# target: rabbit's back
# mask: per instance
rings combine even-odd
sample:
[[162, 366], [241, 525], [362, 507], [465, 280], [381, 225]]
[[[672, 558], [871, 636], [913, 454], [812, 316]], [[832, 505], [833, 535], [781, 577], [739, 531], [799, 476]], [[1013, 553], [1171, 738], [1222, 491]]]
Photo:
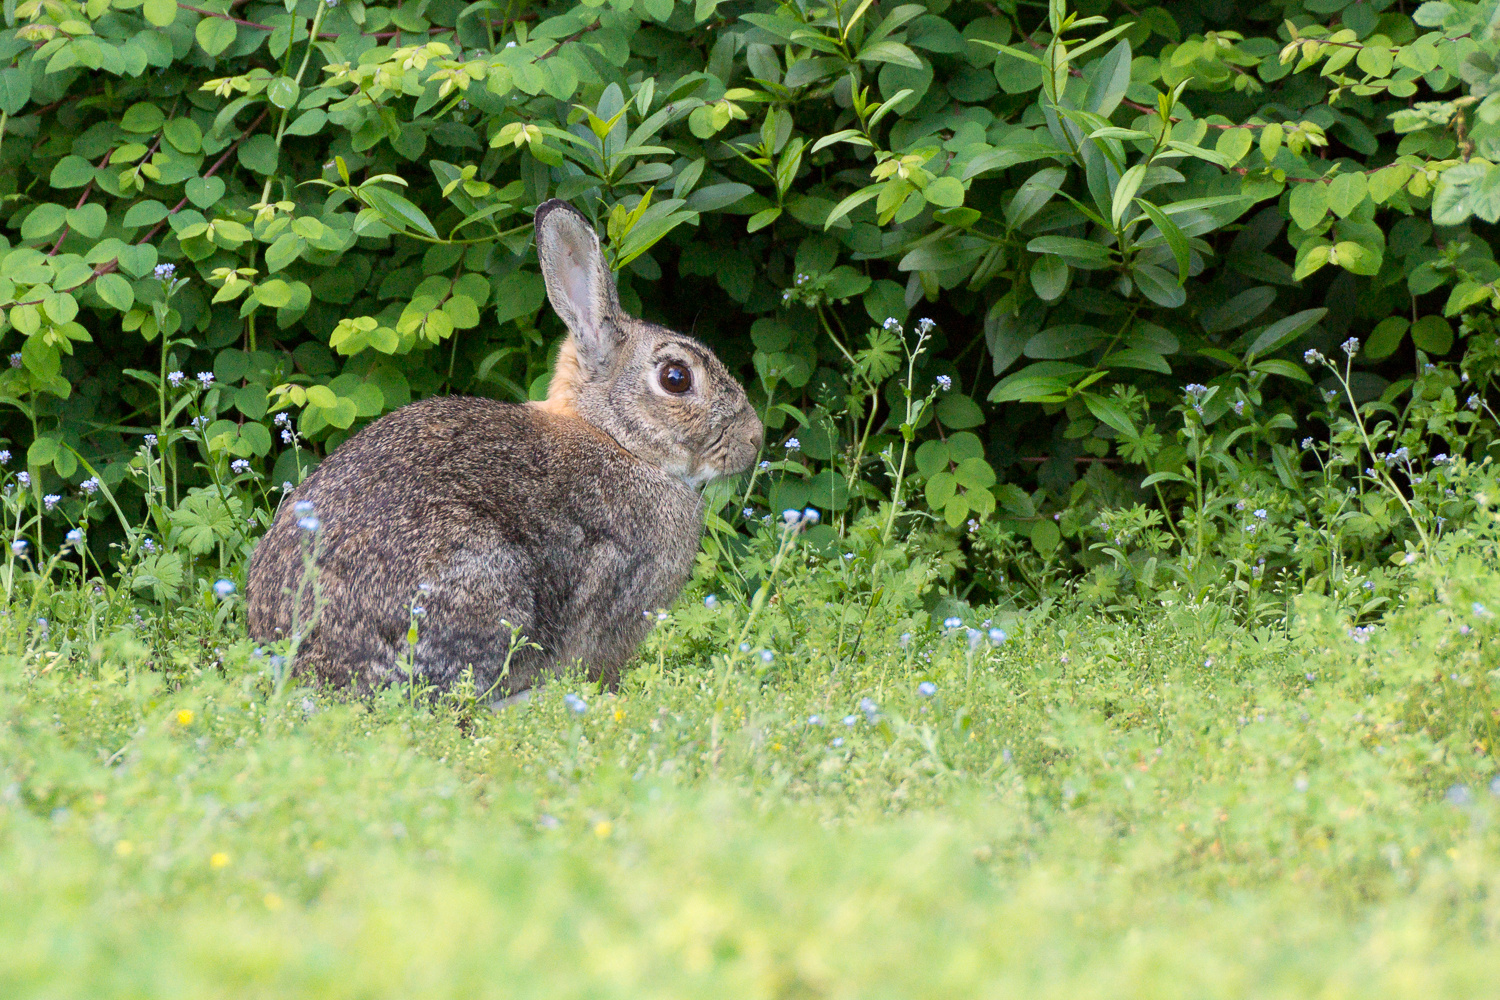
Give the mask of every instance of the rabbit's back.
[[[601, 431], [571, 416], [486, 399], [445, 397], [412, 404], [377, 421], [338, 448], [284, 502], [253, 557], [247, 591], [251, 635], [266, 641], [302, 632], [298, 662], [337, 683], [374, 684], [404, 676], [408, 629], [418, 607], [415, 669], [443, 688], [472, 666], [479, 689], [504, 694], [528, 688], [540, 672], [580, 659], [612, 680], [648, 628], [645, 613], [670, 602], [687, 578], [701, 531], [701, 499], [684, 482], [632, 456]], [[511, 637], [508, 621], [542, 649], [518, 651], [501, 677]]]

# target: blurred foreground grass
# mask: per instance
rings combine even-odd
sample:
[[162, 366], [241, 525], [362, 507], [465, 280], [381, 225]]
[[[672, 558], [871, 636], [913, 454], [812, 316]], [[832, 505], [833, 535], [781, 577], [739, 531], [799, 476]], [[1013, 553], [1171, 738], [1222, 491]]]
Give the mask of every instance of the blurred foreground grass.
[[[1238, 630], [1211, 607], [1170, 609], [1137, 626], [1080, 617], [1022, 620], [1006, 644], [970, 655], [960, 638], [936, 639], [928, 656], [873, 635], [868, 656], [835, 662], [813, 647], [781, 658], [770, 675], [731, 680], [714, 743], [715, 683], [705, 670], [669, 663], [670, 624], [618, 694], [596, 694], [564, 679], [498, 716], [394, 691], [364, 703], [303, 689], [274, 692], [247, 647], [188, 647], [171, 667], [141, 668], [144, 651], [127, 640], [11, 651], [0, 670], [0, 996], [15, 997], [1479, 997], [1500, 991], [1500, 804], [1486, 741], [1443, 715], [1462, 716], [1496, 664], [1480, 629], [1461, 632], [1448, 605], [1403, 611], [1363, 642], [1309, 612], [1293, 635]], [[563, 702], [574, 691], [589, 699], [582, 715]]]

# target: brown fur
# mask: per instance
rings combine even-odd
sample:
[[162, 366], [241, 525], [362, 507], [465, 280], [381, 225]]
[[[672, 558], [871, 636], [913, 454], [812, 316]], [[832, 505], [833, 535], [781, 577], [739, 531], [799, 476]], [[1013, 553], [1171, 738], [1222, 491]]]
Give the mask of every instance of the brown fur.
[[[334, 682], [366, 688], [405, 677], [406, 662], [441, 689], [472, 667], [479, 690], [500, 698], [524, 691], [561, 664], [583, 661], [593, 676], [614, 682], [649, 626], [649, 615], [673, 602], [691, 568], [702, 526], [701, 483], [748, 469], [759, 447], [761, 427], [742, 390], [704, 344], [621, 313], [593, 229], [572, 207], [553, 200], [537, 210], [538, 251], [550, 298], [571, 331], [559, 354], [547, 401], [522, 406], [462, 397], [428, 399], [388, 414], [342, 444], [285, 501], [252, 558], [247, 591], [250, 633], [259, 640], [295, 639], [298, 665]], [[659, 388], [658, 374], [665, 364], [685, 365], [693, 372], [694, 390], [676, 397]], [[519, 651], [504, 669], [510, 635], [509, 622], [542, 648]], [[416, 647], [406, 645], [414, 606], [421, 608]]]

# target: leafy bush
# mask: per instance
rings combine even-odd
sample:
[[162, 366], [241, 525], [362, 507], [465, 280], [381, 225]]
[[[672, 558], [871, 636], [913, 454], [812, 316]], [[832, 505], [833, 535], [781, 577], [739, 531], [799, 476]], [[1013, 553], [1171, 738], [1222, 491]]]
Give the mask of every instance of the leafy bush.
[[[924, 4], [629, 0], [577, 4], [234, 2], [28, 0], [8, 13], [0, 91], [0, 175], [10, 240], [0, 256], [0, 299], [12, 367], [0, 373], [9, 439], [28, 481], [9, 495], [9, 517], [40, 566], [76, 526], [99, 570], [126, 566], [127, 592], [156, 603], [199, 593], [246, 554], [278, 491], [365, 422], [422, 394], [462, 390], [521, 400], [542, 393], [557, 332], [528, 243], [530, 209], [549, 195], [571, 199], [599, 220], [629, 308], [704, 336], [746, 379], [771, 431], [770, 457], [731, 510], [821, 506], [844, 528], [869, 509], [889, 536], [927, 518], [975, 597], [1008, 594], [997, 573], [1094, 574], [1084, 589], [1100, 599], [1252, 574], [1329, 588], [1346, 567], [1429, 550], [1444, 511], [1406, 499], [1420, 475], [1376, 455], [1484, 454], [1494, 422], [1478, 417], [1498, 357], [1489, 310], [1500, 298], [1486, 225], [1500, 217], [1492, 174], [1500, 128], [1487, 4], [1425, 4], [1411, 12], [1326, 0], [1209, 13], [1193, 3], [1114, 11], [1107, 5]], [[1226, 511], [1253, 489], [1283, 493], [1276, 544], [1220, 551]], [[1146, 553], [1110, 553], [1102, 510], [1137, 505]], [[1340, 375], [1299, 363], [1306, 350], [1334, 357], [1347, 337], [1356, 353]], [[1331, 466], [1309, 451], [1306, 425], [1333, 420]], [[1355, 518], [1352, 534], [1318, 528], [1333, 509]], [[713, 525], [728, 546], [735, 515]]]

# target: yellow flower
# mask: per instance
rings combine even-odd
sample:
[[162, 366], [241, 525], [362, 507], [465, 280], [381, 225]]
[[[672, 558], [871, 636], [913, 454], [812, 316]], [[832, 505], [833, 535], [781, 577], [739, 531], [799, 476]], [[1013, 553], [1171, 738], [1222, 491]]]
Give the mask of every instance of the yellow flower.
[[190, 709], [181, 709], [176, 714], [175, 718], [178, 725], [186, 727], [192, 724], [196, 714]]
[[605, 820], [597, 823], [593, 828], [595, 836], [601, 839], [606, 839], [612, 834], [613, 826], [610, 821]]
[[220, 869], [229, 865], [230, 861], [229, 855], [224, 852], [220, 851], [212, 854], [209, 860], [210, 866], [215, 869]]

